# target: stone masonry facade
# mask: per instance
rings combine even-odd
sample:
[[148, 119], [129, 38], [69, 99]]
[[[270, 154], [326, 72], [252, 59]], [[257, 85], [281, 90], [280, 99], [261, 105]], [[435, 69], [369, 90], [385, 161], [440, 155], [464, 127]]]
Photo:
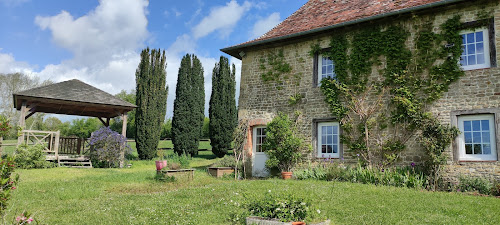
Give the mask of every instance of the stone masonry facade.
[[[335, 31], [319, 35], [295, 39], [291, 41], [247, 49], [242, 60], [242, 71], [239, 102], [239, 118], [248, 121], [250, 127], [264, 125], [280, 112], [291, 114], [297, 111], [301, 112], [302, 125], [299, 130], [306, 140], [313, 145], [312, 159], [316, 156], [316, 122], [321, 121], [335, 121], [326, 103], [320, 89], [313, 80], [314, 58], [309, 54], [312, 44], [319, 43], [321, 48], [328, 48], [330, 37]], [[339, 28], [346, 32], [354, 32], [374, 24], [390, 24], [394, 21], [402, 22], [412, 33], [411, 24], [415, 16], [433, 19], [435, 32], [439, 31], [439, 25], [455, 15], [461, 15], [462, 23], [477, 21], [477, 16], [480, 11], [491, 11], [494, 18], [494, 42], [489, 45], [496, 48], [496, 61], [491, 68], [465, 71], [465, 76], [451, 85], [448, 92], [444, 94], [442, 98], [433, 103], [430, 111], [437, 116], [442, 123], [457, 126], [457, 116], [488, 113], [495, 115], [495, 127], [497, 152], [500, 152], [500, 69], [496, 66], [500, 59], [500, 8], [497, 1], [492, 1], [478, 5], [469, 1], [391, 18], [382, 19], [348, 27]], [[448, 162], [444, 169], [444, 178], [455, 183], [460, 175], [479, 176], [492, 180], [500, 181], [500, 164], [498, 159], [493, 161], [474, 162], [460, 161], [457, 156], [457, 143], [453, 143], [447, 150]], [[281, 49], [284, 54], [284, 59], [292, 68], [288, 79], [277, 89], [274, 83], [265, 83], [262, 78], [261, 60], [267, 57], [269, 52], [278, 53]], [[425, 156], [425, 152], [414, 140], [410, 141], [400, 160], [403, 165], [421, 161]], [[344, 148], [340, 153], [347, 163], [354, 163], [358, 160], [349, 150]], [[288, 101], [290, 96], [299, 93], [304, 97], [297, 105], [290, 105]], [[251, 132], [249, 130], [248, 141], [246, 145], [247, 159], [251, 158], [252, 150]], [[378, 79], [377, 68], [373, 68], [373, 72], [370, 79]], [[413, 46], [414, 32], [408, 40], [409, 46]]]

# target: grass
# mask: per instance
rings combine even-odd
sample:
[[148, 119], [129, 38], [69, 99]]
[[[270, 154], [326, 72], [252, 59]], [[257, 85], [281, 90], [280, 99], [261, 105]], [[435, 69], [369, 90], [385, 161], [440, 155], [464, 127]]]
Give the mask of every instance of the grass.
[[235, 208], [234, 202], [242, 202], [242, 195], [251, 194], [262, 195], [269, 191], [308, 196], [314, 199], [313, 203], [335, 224], [497, 224], [500, 219], [500, 198], [473, 196], [456, 193], [432, 192], [400, 188], [338, 182], [285, 180], [276, 179], [239, 181], [219, 179], [208, 176], [204, 168], [218, 160], [209, 152], [200, 152], [199, 156], [193, 158], [190, 165], [196, 169], [194, 181], [166, 183], [154, 181], [154, 161], [132, 161], [132, 168], [124, 169], [87, 169], [61, 168], [30, 170], [16, 170], [21, 179], [18, 189], [14, 192], [5, 216], [6, 221], [11, 221], [16, 215], [24, 210], [29, 210], [43, 224], [227, 224], [231, 213]]

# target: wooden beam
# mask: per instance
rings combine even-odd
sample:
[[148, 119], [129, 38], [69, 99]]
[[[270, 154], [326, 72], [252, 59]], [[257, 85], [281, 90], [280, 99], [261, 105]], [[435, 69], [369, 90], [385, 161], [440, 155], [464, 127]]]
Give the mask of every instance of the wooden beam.
[[100, 117], [96, 117], [103, 123], [101, 124], [106, 125], [106, 122]]
[[105, 123], [106, 127], [109, 127], [110, 122], [110, 118], [106, 118], [106, 125]]
[[34, 112], [30, 112], [30, 114], [29, 114], [24, 118], [26, 119], [30, 118], [32, 115], [36, 113], [36, 111], [32, 111]]
[[[26, 101], [23, 101], [22, 104], [20, 111], [21, 112], [20, 116], [19, 125], [23, 131], [25, 128], [25, 123], [26, 105], [27, 105]], [[18, 145], [22, 144], [22, 143], [24, 140], [24, 134], [22, 131], [22, 133], [18, 138]]]
[[122, 134], [126, 139], [127, 123], [127, 115], [126, 113], [122, 115]]

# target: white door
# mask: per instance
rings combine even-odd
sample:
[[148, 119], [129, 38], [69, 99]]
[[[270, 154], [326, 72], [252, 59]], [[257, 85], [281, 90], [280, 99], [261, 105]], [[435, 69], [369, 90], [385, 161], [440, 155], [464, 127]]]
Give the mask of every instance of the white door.
[[253, 133], [252, 138], [253, 136], [253, 152], [252, 157], [253, 155], [252, 166], [252, 175], [256, 177], [265, 177], [269, 175], [269, 173], [266, 167], [265, 166], [265, 162], [266, 162], [268, 158], [265, 152], [263, 152], [262, 148], [262, 144], [264, 141], [266, 137], [266, 127], [264, 126], [258, 126], [253, 128]]

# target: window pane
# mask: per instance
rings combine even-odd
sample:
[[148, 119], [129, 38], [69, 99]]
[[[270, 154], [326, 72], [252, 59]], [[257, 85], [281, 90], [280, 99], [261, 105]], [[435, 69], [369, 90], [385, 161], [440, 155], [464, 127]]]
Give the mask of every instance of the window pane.
[[472, 122], [472, 127], [473, 131], [478, 131], [482, 130], [480, 128], [480, 122], [479, 120], [475, 120], [473, 121]]
[[261, 130], [262, 132], [261, 128], [257, 128], [257, 135], [260, 136], [261, 134]]
[[478, 43], [476, 46], [476, 52], [479, 54], [484, 53], [484, 44], [482, 43]]
[[482, 132], [482, 143], [490, 143], [490, 133], [488, 132]]
[[473, 143], [481, 143], [481, 133], [479, 132], [473, 132]]
[[484, 54], [478, 54], [477, 57], [477, 64], [484, 64], [485, 63]]
[[463, 45], [466, 44], [466, 35], [464, 34], [460, 36], [462, 37], [462, 43]]
[[474, 35], [475, 37], [474, 33], [470, 33], [468, 34], [467, 35], [467, 44], [472, 43], [476, 42], [475, 41]]
[[466, 66], [467, 65], [467, 61], [465, 59], [467, 58], [464, 56], [463, 55], [460, 59], [460, 63], [462, 66]]
[[334, 135], [333, 138], [333, 144], [338, 144], [338, 135]]
[[327, 134], [327, 126], [323, 126], [321, 127], [322, 129], [322, 134], [325, 135]]
[[464, 121], [464, 131], [471, 131], [471, 121]]
[[327, 144], [326, 140], [327, 141], [326, 135], [322, 135], [321, 142], [322, 145]]
[[333, 153], [338, 153], [338, 145], [333, 145]]
[[481, 145], [482, 144], [474, 144], [474, 154], [482, 154]]
[[464, 132], [465, 142], [466, 143], [472, 143], [472, 133], [468, 132]]
[[338, 134], [338, 126], [333, 126], [333, 134]]
[[326, 153], [326, 145], [322, 145], [322, 153]]
[[478, 31], [480, 32], [476, 32], [476, 42], [482, 42], [483, 40], [483, 31]]
[[475, 48], [475, 44], [470, 44], [468, 45], [467, 46], [467, 54], [472, 55], [470, 54], [474, 54], [476, 53]]
[[322, 75], [326, 74], [327, 73], [326, 68], [326, 66], [322, 66]]
[[466, 153], [467, 154], [472, 154], [472, 144], [467, 144], [465, 145]]
[[476, 59], [474, 55], [471, 55], [467, 57], [467, 64], [470, 65], [475, 65], [476, 63]]
[[483, 131], [489, 131], [489, 120], [481, 120], [481, 127]]
[[328, 65], [328, 70], [327, 70], [330, 75], [333, 71], [333, 65]]
[[327, 138], [327, 144], [333, 144], [333, 136], [332, 135], [328, 135]]
[[328, 135], [333, 134], [333, 127], [331, 126], [327, 126], [327, 133], [330, 134]]
[[483, 147], [483, 154], [489, 154], [487, 155], [491, 154], [491, 145], [489, 144], [484, 144]]
[[327, 153], [333, 153], [333, 150], [332, 145], [327, 145]]

